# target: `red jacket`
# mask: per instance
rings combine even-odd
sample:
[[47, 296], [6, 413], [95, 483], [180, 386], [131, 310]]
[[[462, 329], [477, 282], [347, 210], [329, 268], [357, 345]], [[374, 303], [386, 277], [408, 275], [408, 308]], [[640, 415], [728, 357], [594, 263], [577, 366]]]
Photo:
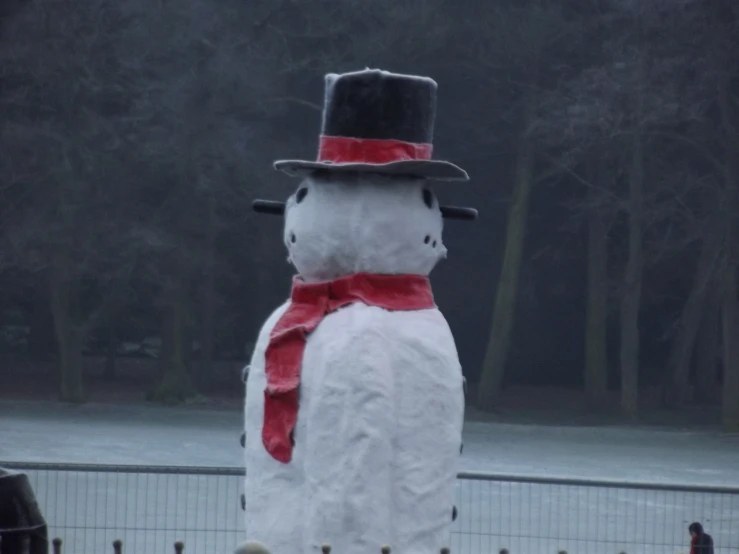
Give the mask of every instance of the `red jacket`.
[[690, 554], [714, 554], [713, 541], [711, 536], [705, 533], [703, 533], [692, 538], [691, 543], [691, 547]]

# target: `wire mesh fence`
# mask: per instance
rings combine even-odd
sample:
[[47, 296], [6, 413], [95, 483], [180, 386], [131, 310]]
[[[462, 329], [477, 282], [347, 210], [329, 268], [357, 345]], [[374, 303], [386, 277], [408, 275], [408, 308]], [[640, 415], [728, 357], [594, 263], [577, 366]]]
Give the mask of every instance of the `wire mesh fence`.
[[[511, 554], [555, 553], [563, 550], [571, 554], [676, 554], [689, 552], [688, 524], [699, 520], [713, 537], [717, 554], [739, 554], [739, 487], [697, 487], [461, 473], [456, 487], [457, 520], [453, 523], [450, 542], [451, 551], [462, 554], [491, 554], [506, 548]], [[122, 540], [124, 551], [136, 554], [171, 553], [174, 542], [183, 541], [188, 553], [230, 553], [244, 538], [241, 502], [243, 468], [154, 467], [0, 462], [0, 466], [27, 472], [49, 527], [49, 536], [64, 539], [64, 554], [89, 554], [111, 552], [113, 540]]]
[[674, 554], [690, 552], [688, 527], [692, 521], [701, 521], [714, 539], [717, 553], [739, 554], [739, 488], [674, 486], [634, 483], [466, 474], [460, 474], [456, 495], [460, 514], [452, 532], [451, 543], [453, 552], [470, 553], [488, 553], [506, 549], [513, 553], [552, 553], [565, 551], [571, 554]]

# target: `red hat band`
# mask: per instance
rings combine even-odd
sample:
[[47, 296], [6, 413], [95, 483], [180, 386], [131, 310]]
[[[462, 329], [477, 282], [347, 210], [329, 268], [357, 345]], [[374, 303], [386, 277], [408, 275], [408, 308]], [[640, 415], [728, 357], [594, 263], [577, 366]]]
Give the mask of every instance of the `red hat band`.
[[329, 136], [320, 136], [318, 157], [317, 161], [338, 164], [370, 164], [381, 165], [400, 161], [417, 160], [431, 160], [434, 145], [426, 143], [413, 143], [395, 140], [361, 139], [347, 137]]

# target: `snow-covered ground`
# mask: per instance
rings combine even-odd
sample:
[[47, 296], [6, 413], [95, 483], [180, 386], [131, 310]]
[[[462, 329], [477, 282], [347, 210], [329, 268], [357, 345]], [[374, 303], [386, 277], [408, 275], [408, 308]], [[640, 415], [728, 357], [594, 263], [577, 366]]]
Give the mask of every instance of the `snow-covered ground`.
[[[739, 494], [727, 495], [487, 481], [459, 480], [456, 503], [459, 513], [451, 539], [452, 552], [482, 554], [508, 547], [512, 553], [556, 552], [560, 548], [572, 553], [687, 553], [687, 524], [700, 519], [717, 542], [717, 554], [739, 551]], [[125, 551], [138, 554], [171, 552], [174, 540], [185, 540], [187, 552], [226, 553], [243, 537], [240, 505], [241, 479], [235, 475], [212, 476], [112, 473], [29, 472], [54, 534], [65, 538], [65, 554], [104, 553], [115, 538], [124, 539]], [[638, 429], [613, 426], [591, 427], [540, 426], [467, 422], [461, 470], [507, 474], [705, 485], [739, 486], [739, 438], [706, 431]], [[9, 461], [202, 466], [207, 467], [239, 466], [243, 460], [240, 444], [241, 416], [238, 412], [134, 406], [89, 405], [74, 407], [41, 403], [0, 402], [0, 460]]]

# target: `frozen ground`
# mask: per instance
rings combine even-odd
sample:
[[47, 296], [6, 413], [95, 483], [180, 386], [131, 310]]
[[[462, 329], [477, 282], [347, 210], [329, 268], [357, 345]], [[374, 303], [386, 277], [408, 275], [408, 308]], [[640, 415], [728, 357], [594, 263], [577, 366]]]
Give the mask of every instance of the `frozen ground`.
[[[456, 504], [460, 513], [450, 540], [453, 552], [481, 554], [507, 547], [513, 553], [555, 552], [562, 547], [573, 553], [677, 553], [686, 551], [687, 524], [700, 519], [715, 537], [719, 553], [739, 551], [739, 496], [480, 481], [459, 481]], [[123, 538], [127, 551], [137, 554], [171, 552], [171, 543], [178, 539], [186, 541], [186, 552], [229, 553], [241, 536], [240, 477], [233, 475], [216, 476], [55, 472], [29, 472], [54, 533], [65, 538], [65, 554], [101, 553], [114, 538]], [[715, 432], [623, 428], [616, 426], [588, 427], [540, 426], [467, 422], [462, 470], [522, 475], [538, 475], [647, 482], [739, 486], [739, 439]], [[207, 466], [240, 466], [242, 453], [239, 443], [242, 416], [238, 412], [170, 409], [150, 406], [65, 406], [41, 403], [0, 402], [0, 461], [15, 461]]]
[[[693, 484], [739, 485], [739, 436], [728, 436], [715, 431], [691, 430], [638, 429], [615, 426], [588, 427], [499, 424], [484, 422], [466, 422], [462, 469], [503, 473], [578, 477]], [[67, 406], [54, 403], [0, 401], [0, 460], [45, 461], [160, 465], [217, 466], [237, 466], [242, 464], [242, 452], [239, 443], [243, 417], [238, 411], [181, 409], [142, 405], [98, 405]]]

